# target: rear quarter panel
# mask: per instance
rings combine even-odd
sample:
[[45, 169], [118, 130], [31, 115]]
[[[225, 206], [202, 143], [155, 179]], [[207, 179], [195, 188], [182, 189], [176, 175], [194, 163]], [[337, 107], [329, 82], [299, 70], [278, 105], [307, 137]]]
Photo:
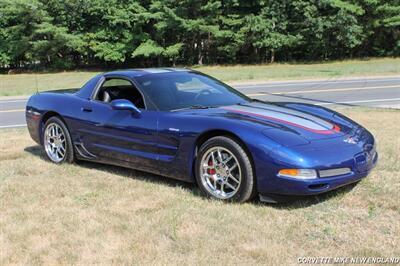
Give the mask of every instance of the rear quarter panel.
[[36, 94], [30, 97], [27, 103], [26, 110], [26, 119], [29, 132], [32, 138], [39, 144], [43, 144], [41, 138], [45, 119], [51, 114], [55, 114], [61, 116], [71, 132], [69, 133], [73, 134], [74, 122], [74, 118], [78, 117], [80, 109], [86, 100], [75, 95], [76, 94], [64, 93], [52, 93], [42, 93]]

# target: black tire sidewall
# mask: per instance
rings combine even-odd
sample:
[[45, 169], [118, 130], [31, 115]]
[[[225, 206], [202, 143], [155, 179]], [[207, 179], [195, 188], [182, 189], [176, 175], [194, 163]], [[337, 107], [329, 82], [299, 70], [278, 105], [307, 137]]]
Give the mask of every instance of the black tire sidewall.
[[46, 122], [43, 128], [42, 134], [42, 138], [43, 144], [44, 146], [45, 134], [46, 128], [47, 128], [49, 124], [54, 123], [60, 126], [62, 129], [64, 133], [66, 140], [66, 156], [59, 162], [55, 162], [50, 159], [45, 150], [45, 153], [47, 158], [54, 163], [60, 164], [66, 162], [70, 163], [74, 162], [75, 157], [74, 156], [74, 152], [72, 142], [69, 131], [67, 127], [63, 121], [58, 117], [54, 116], [54, 117], [49, 118]]
[[216, 146], [220, 146], [227, 149], [234, 154], [237, 159], [242, 170], [242, 180], [238, 192], [230, 198], [224, 201], [244, 202], [250, 199], [254, 195], [255, 187], [255, 182], [254, 173], [251, 161], [249, 156], [245, 150], [238, 142], [233, 139], [229, 137], [219, 136], [210, 139], [203, 144], [200, 148], [196, 158], [195, 167], [195, 177], [198, 185], [201, 190], [207, 197], [212, 198], [218, 199], [208, 192], [204, 186], [201, 179], [201, 159], [205, 153], [207, 151], [211, 148]]

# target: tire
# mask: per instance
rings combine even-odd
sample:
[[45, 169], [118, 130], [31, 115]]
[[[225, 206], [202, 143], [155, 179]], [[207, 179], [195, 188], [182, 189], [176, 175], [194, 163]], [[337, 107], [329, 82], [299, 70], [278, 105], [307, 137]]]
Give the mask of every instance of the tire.
[[42, 138], [44, 150], [46, 155], [49, 160], [57, 164], [66, 163], [73, 163], [75, 160], [74, 152], [72, 142], [68, 128], [65, 124], [59, 117], [53, 116], [46, 121], [42, 134]]
[[[198, 185], [203, 193], [208, 197], [226, 201], [243, 202], [250, 200], [254, 195], [256, 191], [254, 171], [251, 162], [250, 157], [238, 142], [231, 138], [223, 136], [217, 136], [208, 140], [200, 147], [195, 164], [195, 175]], [[237, 165], [235, 168], [235, 162]]]

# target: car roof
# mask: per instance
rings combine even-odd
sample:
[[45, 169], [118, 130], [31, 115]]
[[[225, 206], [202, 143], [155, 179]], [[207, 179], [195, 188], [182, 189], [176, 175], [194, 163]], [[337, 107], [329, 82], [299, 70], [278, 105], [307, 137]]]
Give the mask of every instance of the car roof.
[[102, 73], [97, 75], [88, 81], [76, 94], [80, 97], [84, 98], [88, 98], [91, 96], [92, 92], [99, 80], [103, 77], [122, 76], [129, 77], [133, 79], [137, 77], [148, 75], [154, 75], [162, 73], [166, 73], [189, 72], [193, 72], [193, 70], [186, 68], [143, 68], [139, 69], [132, 69], [120, 70]]
[[148, 75], [164, 73], [181, 72], [187, 72], [192, 71], [191, 69], [181, 68], [140, 68], [136, 69], [132, 69], [120, 70], [109, 72], [102, 74], [106, 76], [111, 75], [123, 75], [133, 77], [138, 77]]

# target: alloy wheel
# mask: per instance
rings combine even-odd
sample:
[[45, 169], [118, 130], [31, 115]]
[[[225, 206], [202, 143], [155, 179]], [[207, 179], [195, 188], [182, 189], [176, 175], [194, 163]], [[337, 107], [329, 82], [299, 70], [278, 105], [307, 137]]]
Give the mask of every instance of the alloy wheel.
[[235, 195], [239, 189], [242, 178], [241, 168], [238, 160], [232, 152], [225, 148], [218, 146], [211, 148], [205, 152], [201, 160], [201, 180], [207, 191], [215, 197], [221, 199], [229, 199]]
[[45, 150], [49, 158], [54, 162], [58, 163], [62, 161], [63, 161], [66, 155], [66, 139], [65, 134], [63, 130], [58, 124], [54, 123], [51, 123], [46, 127], [45, 132], [45, 136], [44, 140]]

